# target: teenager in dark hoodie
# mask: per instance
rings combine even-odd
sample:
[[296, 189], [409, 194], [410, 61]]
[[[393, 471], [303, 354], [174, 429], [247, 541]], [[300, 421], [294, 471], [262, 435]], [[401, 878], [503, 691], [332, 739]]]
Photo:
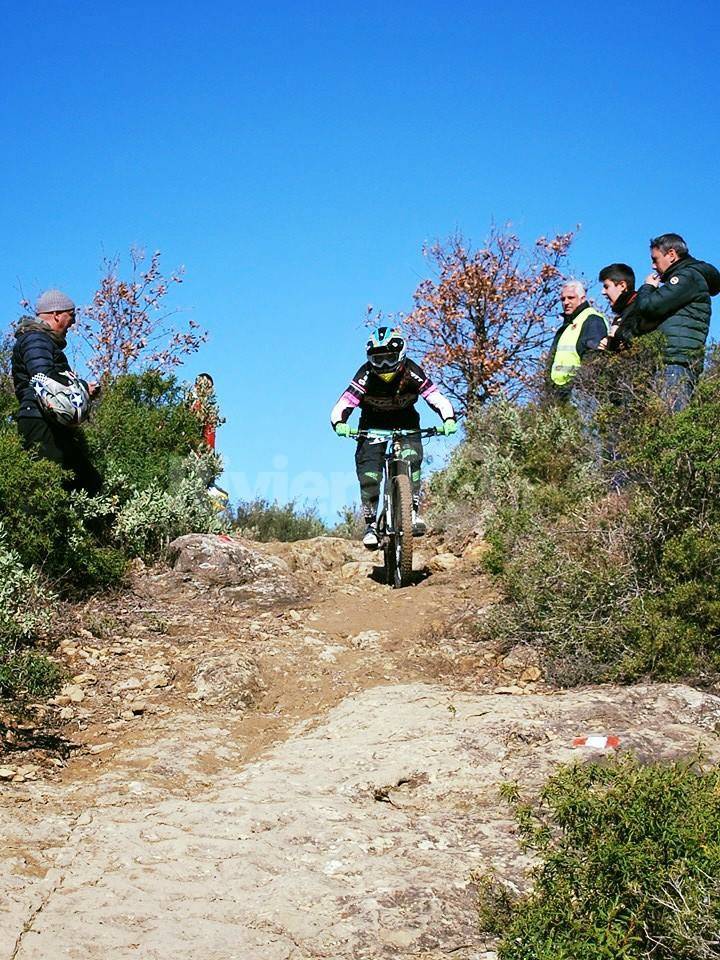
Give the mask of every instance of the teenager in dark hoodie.
[[629, 265], [622, 263], [613, 263], [601, 269], [598, 280], [602, 283], [603, 296], [609, 301], [614, 317], [607, 335], [599, 344], [599, 349], [613, 352], [626, 349], [637, 334], [638, 315], [637, 310], [637, 293], [635, 289], [635, 273]]

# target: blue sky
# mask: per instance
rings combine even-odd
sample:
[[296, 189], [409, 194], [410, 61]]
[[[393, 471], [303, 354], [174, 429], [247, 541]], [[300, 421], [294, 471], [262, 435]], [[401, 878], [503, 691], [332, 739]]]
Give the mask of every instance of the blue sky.
[[219, 433], [231, 493], [318, 497], [325, 516], [355, 497], [351, 445], [332, 436], [328, 411], [363, 357], [365, 308], [370, 303], [388, 312], [407, 309], [425, 269], [422, 244], [458, 230], [480, 243], [492, 221], [511, 221], [524, 240], [582, 224], [572, 257], [577, 273], [593, 276], [604, 263], [625, 259], [643, 278], [648, 268], [647, 238], [670, 229], [683, 233], [695, 255], [719, 263], [720, 221], [717, 42], [720, 8], [710, 2], [675, 5], [564, 3], [550, 5], [402, 2], [349, 5], [314, 2], [273, 4], [160, 2], [27, 2], [22, 6], [1, 0], [4, 44], [0, 112], [4, 143], [2, 166], [4, 244], [0, 265], [0, 304], [8, 322], [17, 317], [20, 286], [29, 297], [57, 284], [81, 303], [92, 297], [103, 254], [125, 253], [132, 244], [162, 251], [164, 267], [186, 266], [186, 280], [173, 299], [211, 333], [210, 343], [184, 369], [188, 377], [205, 368], [214, 374], [227, 424]]

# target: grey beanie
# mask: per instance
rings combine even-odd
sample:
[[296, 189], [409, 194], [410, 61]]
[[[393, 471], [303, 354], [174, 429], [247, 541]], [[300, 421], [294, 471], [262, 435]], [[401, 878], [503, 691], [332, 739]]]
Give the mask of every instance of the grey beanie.
[[55, 289], [51, 289], [42, 293], [35, 306], [35, 311], [37, 315], [44, 313], [48, 313], [75, 310], [75, 304], [66, 294], [59, 290]]

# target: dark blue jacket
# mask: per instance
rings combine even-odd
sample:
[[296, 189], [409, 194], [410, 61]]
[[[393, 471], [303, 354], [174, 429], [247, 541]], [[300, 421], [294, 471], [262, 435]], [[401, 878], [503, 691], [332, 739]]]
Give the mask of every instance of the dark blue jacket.
[[43, 322], [31, 317], [22, 317], [19, 324], [12, 355], [12, 373], [15, 392], [20, 408], [16, 415], [18, 419], [23, 418], [44, 418], [30, 379], [37, 373], [43, 373], [62, 383], [68, 383], [63, 374], [71, 369], [63, 349], [66, 344], [65, 338], [51, 330]]
[[642, 284], [637, 295], [638, 328], [640, 333], [647, 333], [659, 328], [666, 338], [663, 360], [667, 364], [698, 365], [701, 370], [711, 316], [711, 297], [720, 292], [720, 274], [715, 267], [688, 255], [675, 262], [661, 275], [662, 285], [657, 288], [649, 284]]

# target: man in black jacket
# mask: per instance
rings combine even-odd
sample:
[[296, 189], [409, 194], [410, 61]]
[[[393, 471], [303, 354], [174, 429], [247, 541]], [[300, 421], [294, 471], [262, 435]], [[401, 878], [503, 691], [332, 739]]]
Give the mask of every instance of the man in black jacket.
[[711, 297], [720, 292], [720, 274], [714, 266], [690, 256], [687, 244], [679, 234], [667, 233], [650, 240], [651, 259], [654, 270], [639, 289], [637, 299], [638, 333], [648, 333], [658, 329], [665, 335], [663, 367], [658, 378], [658, 391], [673, 413], [681, 410], [689, 403], [703, 367], [705, 346], [709, 330], [711, 314]]
[[[18, 431], [27, 449], [35, 449], [40, 456], [56, 463], [74, 474], [74, 480], [68, 484], [71, 489], [82, 488], [93, 494], [99, 491], [102, 481], [89, 459], [84, 437], [79, 428], [64, 426], [45, 415], [30, 379], [36, 374], [42, 374], [66, 386], [69, 382], [66, 375], [71, 369], [65, 354], [66, 334], [75, 321], [75, 304], [67, 295], [58, 290], [49, 290], [41, 295], [36, 305], [36, 317], [23, 317], [18, 324], [12, 358], [12, 374], [19, 409], [16, 415]], [[90, 395], [97, 391], [97, 385], [93, 383], [87, 385]]]

